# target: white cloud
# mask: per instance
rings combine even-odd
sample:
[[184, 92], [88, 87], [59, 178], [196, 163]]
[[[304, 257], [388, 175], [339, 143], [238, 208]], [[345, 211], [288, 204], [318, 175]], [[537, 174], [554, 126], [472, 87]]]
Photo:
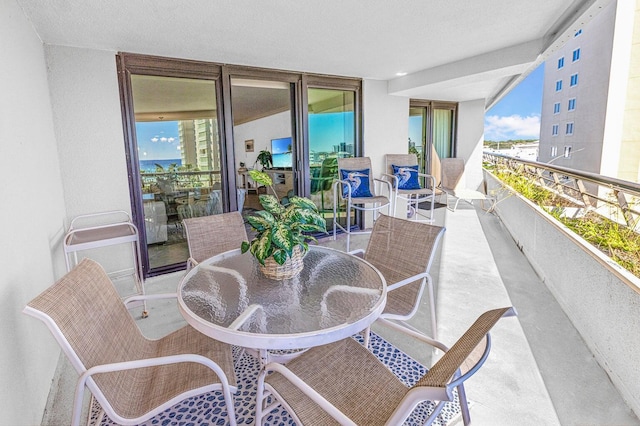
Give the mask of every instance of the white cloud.
[[492, 140], [525, 139], [538, 139], [540, 132], [540, 118], [537, 114], [524, 117], [515, 114], [510, 116], [500, 116], [494, 115], [485, 117], [485, 140]]

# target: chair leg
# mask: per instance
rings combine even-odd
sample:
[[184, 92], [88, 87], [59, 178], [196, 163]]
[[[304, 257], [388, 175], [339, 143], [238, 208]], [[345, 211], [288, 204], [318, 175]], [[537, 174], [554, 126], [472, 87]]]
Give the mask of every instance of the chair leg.
[[446, 401], [440, 401], [436, 406], [426, 421], [425, 420], [424, 426], [431, 425], [438, 416], [444, 407]]
[[435, 340], [437, 340], [437, 323], [434, 292], [433, 283], [430, 276], [428, 276], [425, 278], [427, 282], [427, 287], [429, 294], [430, 310], [432, 333], [431, 337]]
[[256, 404], [255, 419], [255, 425], [259, 426], [263, 424], [262, 418], [264, 415], [263, 411], [265, 406], [264, 381], [266, 375], [266, 371], [263, 367], [259, 374], [257, 382]]
[[470, 424], [470, 416], [469, 409], [465, 390], [463, 384], [460, 384], [457, 388], [459, 401], [464, 425], [466, 426]]
[[370, 349], [370, 327], [368, 327], [363, 331], [364, 345], [367, 349]]

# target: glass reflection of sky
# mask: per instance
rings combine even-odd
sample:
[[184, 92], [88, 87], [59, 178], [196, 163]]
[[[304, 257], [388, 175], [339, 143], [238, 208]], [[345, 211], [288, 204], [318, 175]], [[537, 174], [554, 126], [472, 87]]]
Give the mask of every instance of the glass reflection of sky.
[[334, 146], [341, 143], [354, 144], [354, 112], [342, 112], [338, 113], [309, 114], [309, 137], [310, 151], [315, 152], [333, 152]]
[[157, 122], [136, 122], [136, 132], [139, 160], [177, 159], [181, 157], [180, 148], [180, 143], [178, 131], [178, 121], [161, 121]]
[[[334, 152], [334, 146], [341, 143], [354, 144], [355, 135], [354, 128], [354, 112], [348, 112], [309, 114], [309, 136], [310, 150], [314, 152]], [[158, 122], [136, 122], [137, 141], [140, 160], [169, 159], [180, 158], [180, 144], [177, 121], [162, 121]]]

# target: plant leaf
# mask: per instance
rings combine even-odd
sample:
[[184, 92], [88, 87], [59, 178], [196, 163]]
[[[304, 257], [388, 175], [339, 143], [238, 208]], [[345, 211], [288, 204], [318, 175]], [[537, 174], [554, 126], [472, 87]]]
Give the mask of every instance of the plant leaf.
[[265, 210], [275, 215], [279, 215], [283, 213], [285, 209], [284, 206], [281, 205], [276, 197], [270, 194], [265, 195], [264, 194], [259, 196], [260, 203]]
[[285, 250], [290, 254], [294, 246], [294, 242], [295, 236], [290, 228], [283, 223], [279, 223], [272, 229], [271, 238], [275, 245]]
[[264, 233], [256, 242], [255, 256], [261, 264], [264, 264], [264, 260], [271, 255], [271, 239], [269, 233]]
[[286, 261], [288, 257], [287, 252], [281, 249], [279, 249], [274, 251], [273, 256], [274, 259], [279, 265], [283, 265]]
[[267, 213], [269, 216], [262, 214], [254, 216], [249, 216], [247, 219], [248, 223], [258, 232], [263, 232], [271, 227], [275, 220], [272, 215], [267, 212], [262, 212], [262, 211], [258, 213]]
[[[313, 230], [317, 230], [326, 231], [326, 220], [318, 213], [314, 211], [306, 210], [299, 210], [298, 213], [299, 219], [299, 223], [307, 225], [313, 225], [318, 229], [310, 229]], [[307, 228], [303, 230], [308, 230]]]
[[249, 170], [249, 174], [252, 180], [262, 185], [269, 186], [271, 186], [273, 182], [271, 178], [267, 173], [257, 170]]
[[290, 203], [296, 206], [301, 209], [316, 211], [317, 212], [318, 211], [317, 207], [314, 202], [309, 199], [305, 197], [299, 197], [295, 196], [290, 198]]

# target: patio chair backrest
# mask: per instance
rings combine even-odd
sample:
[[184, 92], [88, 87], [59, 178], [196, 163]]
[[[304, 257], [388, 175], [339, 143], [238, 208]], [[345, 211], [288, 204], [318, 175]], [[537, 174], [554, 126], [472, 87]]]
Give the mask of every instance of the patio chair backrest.
[[195, 262], [200, 262], [218, 254], [234, 249], [238, 249], [243, 241], [248, 241], [246, 230], [242, 216], [239, 212], [231, 212], [188, 219], [183, 220], [190, 256]]
[[375, 195], [375, 189], [373, 179], [373, 171], [371, 165], [371, 161], [369, 157], [353, 157], [349, 158], [338, 158], [338, 169], [339, 179], [343, 179], [340, 175], [340, 170], [358, 170], [369, 169], [369, 187], [373, 195]]
[[505, 307], [491, 310], [483, 313], [474, 323], [454, 344], [428, 371], [414, 386], [445, 387], [451, 383], [457, 370], [460, 369], [460, 375], [463, 381], [472, 375], [484, 362], [490, 350], [489, 332], [498, 321], [504, 316], [516, 316], [515, 308]]
[[[51, 331], [77, 372], [81, 374], [93, 366], [139, 358], [143, 358], [148, 341], [144, 338], [113, 284], [104, 269], [95, 261], [85, 258], [70, 272], [30, 302], [28, 306], [47, 315], [59, 329], [58, 333]], [[116, 381], [119, 377], [113, 374], [101, 374], [94, 376], [95, 382], [102, 390], [108, 400], [118, 400], [118, 395], [108, 393], [118, 388]]]
[[410, 166], [419, 165], [418, 160], [416, 154], [385, 154], [386, 169], [385, 173], [392, 175], [394, 174], [392, 165], [401, 166]]
[[441, 160], [441, 187], [450, 190], [455, 190], [461, 183], [465, 168], [464, 159], [460, 158], [446, 158]]
[[437, 245], [440, 237], [444, 232], [444, 228], [439, 226], [431, 225], [425, 223], [396, 218], [381, 214], [374, 225], [364, 258], [380, 270], [387, 283], [395, 283], [424, 272], [428, 272], [434, 259]]

